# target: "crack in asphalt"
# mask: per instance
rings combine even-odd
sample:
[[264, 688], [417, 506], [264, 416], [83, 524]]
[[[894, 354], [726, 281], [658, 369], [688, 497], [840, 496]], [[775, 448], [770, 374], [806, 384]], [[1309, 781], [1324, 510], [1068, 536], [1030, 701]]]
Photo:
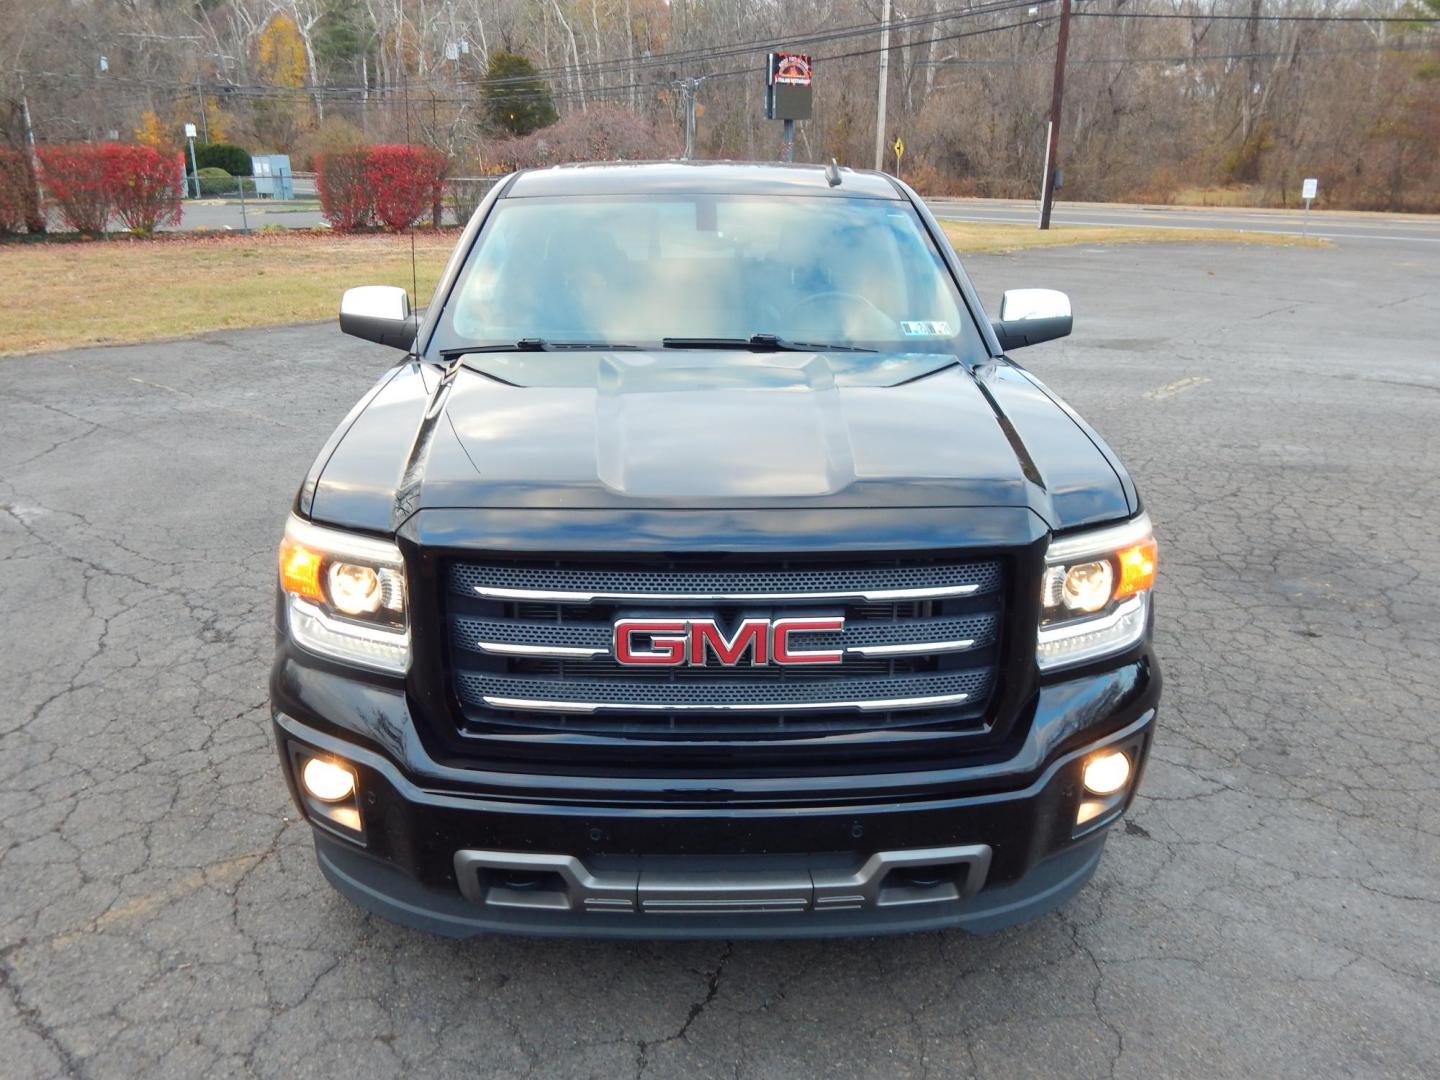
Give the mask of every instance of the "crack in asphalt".
[[703, 997], [692, 1003], [684, 1020], [676, 1032], [658, 1040], [641, 1040], [637, 1046], [637, 1061], [635, 1073], [637, 1080], [644, 1075], [648, 1067], [650, 1051], [670, 1043], [685, 1041], [691, 1027], [715, 1000], [726, 963], [733, 954], [733, 944], [727, 941], [713, 969], [706, 975], [706, 991]]
[[[1275, 1076], [1440, 1074], [1440, 666], [1440, 572], [1427, 550], [1440, 525], [1440, 463], [1427, 351], [1440, 336], [1435, 307], [1413, 304], [1381, 325], [1353, 321], [1354, 306], [1440, 285], [1440, 266], [1396, 267], [1361, 250], [1165, 248], [1094, 254], [1062, 249], [969, 261], [982, 284], [1026, 272], [1071, 289], [1088, 319], [1073, 338], [1034, 352], [1036, 372], [1111, 439], [1139, 482], [1162, 544], [1155, 644], [1168, 684], [1144, 785], [1090, 885], [1060, 913], [996, 935], [925, 934], [877, 941], [605, 943], [491, 938], [455, 943], [399, 929], [357, 910], [326, 887], [276, 764], [267, 705], [275, 544], [292, 494], [325, 435], [380, 372], [374, 351], [319, 328], [283, 328], [205, 340], [7, 360], [0, 368], [0, 584], [9, 616], [0, 669], [0, 1074], [22, 1077], [564, 1076]], [[1157, 407], [1142, 395], [1199, 373], [1210, 381]], [[1357, 358], [1385, 357], [1357, 393]], [[255, 396], [286, 405], [262, 424]]]
[[10, 953], [24, 943], [18, 943], [0, 951], [0, 987], [26, 1030], [40, 1039], [58, 1061], [65, 1076], [83, 1079], [85, 1074], [78, 1061], [74, 1060], [66, 1046], [44, 1022], [38, 1009], [25, 1001], [8, 958]]

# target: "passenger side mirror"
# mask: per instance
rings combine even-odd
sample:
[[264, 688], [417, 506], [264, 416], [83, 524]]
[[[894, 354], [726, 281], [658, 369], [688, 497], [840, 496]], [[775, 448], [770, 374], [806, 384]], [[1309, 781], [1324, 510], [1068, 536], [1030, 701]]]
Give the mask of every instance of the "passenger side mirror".
[[1019, 289], [1006, 291], [1003, 295], [1000, 308], [1000, 318], [991, 322], [1003, 351], [1008, 351], [1069, 335], [1072, 330], [1073, 321], [1070, 300], [1064, 292], [1048, 289]]
[[413, 344], [418, 328], [418, 321], [411, 312], [408, 295], [405, 289], [391, 286], [372, 285], [352, 288], [345, 291], [342, 297], [339, 315], [340, 328], [343, 333], [396, 348], [408, 350]]

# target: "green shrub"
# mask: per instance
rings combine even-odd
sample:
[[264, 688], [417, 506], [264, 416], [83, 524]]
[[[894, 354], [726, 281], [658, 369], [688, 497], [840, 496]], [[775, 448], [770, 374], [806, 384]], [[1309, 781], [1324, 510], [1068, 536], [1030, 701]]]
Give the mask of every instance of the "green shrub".
[[201, 167], [197, 174], [199, 179], [200, 193], [202, 197], [227, 196], [238, 196], [239, 186], [243, 183], [246, 196], [254, 196], [255, 188], [253, 178], [246, 176], [239, 177], [230, 175], [223, 168], [209, 167]]
[[202, 144], [197, 143], [195, 147], [196, 165], [202, 177], [207, 168], [221, 169], [230, 176], [250, 176], [253, 170], [250, 154], [238, 145], [226, 143]]

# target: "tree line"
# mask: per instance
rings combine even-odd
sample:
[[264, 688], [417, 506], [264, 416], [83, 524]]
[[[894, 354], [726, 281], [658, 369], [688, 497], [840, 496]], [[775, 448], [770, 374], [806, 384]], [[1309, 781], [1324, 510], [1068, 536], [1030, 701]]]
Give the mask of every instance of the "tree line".
[[[180, 0], [80, 1], [0, 0], [0, 123], [6, 143], [21, 148], [28, 127], [41, 144], [113, 139], [178, 147], [184, 123], [196, 123], [204, 140], [292, 154], [301, 168], [318, 154], [363, 142], [422, 143], [445, 153], [452, 172], [478, 175], [570, 148], [669, 155], [684, 124], [685, 80], [696, 79], [697, 156], [772, 159], [780, 155], [780, 125], [762, 119], [764, 52], [789, 46], [814, 57], [814, 118], [797, 126], [796, 159], [873, 166], [881, 0]], [[1072, 19], [1060, 159], [1066, 199], [1176, 200], [1204, 194], [1272, 204], [1296, 202], [1302, 178], [1318, 175], [1325, 205], [1358, 208], [1440, 210], [1440, 0], [1079, 0]], [[901, 0], [893, 5], [885, 143], [904, 138], [902, 174], [926, 193], [1035, 197], [1040, 185], [1060, 3], [1056, 0]], [[627, 135], [607, 142], [593, 134], [620, 125]]]

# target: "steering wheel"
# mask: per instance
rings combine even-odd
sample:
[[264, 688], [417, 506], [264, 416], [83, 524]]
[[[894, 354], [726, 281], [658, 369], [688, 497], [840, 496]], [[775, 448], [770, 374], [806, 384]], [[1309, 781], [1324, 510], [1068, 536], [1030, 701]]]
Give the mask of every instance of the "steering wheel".
[[895, 321], [866, 296], [838, 290], [830, 290], [812, 294], [802, 299], [791, 307], [789, 314], [792, 319], [804, 309], [823, 302], [846, 301], [868, 309], [867, 316], [883, 321], [883, 327], [876, 336], [886, 336], [894, 333]]

